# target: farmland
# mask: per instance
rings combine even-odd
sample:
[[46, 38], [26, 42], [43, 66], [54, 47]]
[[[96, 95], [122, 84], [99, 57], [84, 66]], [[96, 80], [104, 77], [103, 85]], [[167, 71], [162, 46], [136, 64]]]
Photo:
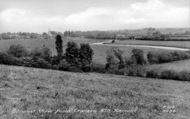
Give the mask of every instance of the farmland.
[[136, 40], [124, 40], [122, 41], [117, 41], [116, 44], [121, 44], [136, 45], [146, 45], [161, 46], [169, 46], [183, 48], [190, 48], [190, 41], [150, 41]]
[[[23, 39], [21, 40], [0, 40], [0, 50], [3, 51], [7, 50], [11, 44], [20, 44], [24, 46], [29, 49], [33, 49], [38, 47], [42, 47], [44, 45], [51, 49], [51, 50], [54, 56], [56, 54], [55, 45], [55, 39], [29, 39], [25, 40]], [[173, 46], [178, 47], [182, 47], [189, 48], [190, 44], [190, 41], [145, 41], [131, 40], [127, 40], [125, 41], [118, 41], [114, 44], [135, 44], [152, 45]], [[93, 45], [92, 47], [94, 51], [94, 57], [93, 61], [98, 63], [105, 64], [106, 56], [106, 51], [112, 47], [108, 46], [103, 46]], [[108, 40], [84, 39], [86, 38], [63, 38], [63, 42], [64, 50], [66, 47], [66, 43], [69, 41], [74, 41], [78, 43], [88, 43], [103, 42]], [[119, 46], [119, 48], [125, 52], [125, 56], [129, 57], [130, 55], [131, 50], [135, 48], [131, 47]], [[168, 50], [159, 49], [151, 48], [140, 48], [143, 49], [145, 52], [150, 51], [157, 51], [155, 52], [170, 51]]]
[[177, 61], [169, 63], [159, 64], [151, 65], [147, 67], [150, 71], [150, 69], [153, 70], [159, 70], [157, 71], [164, 70], [173, 70], [178, 72], [186, 70], [186, 71], [190, 72], [190, 60], [180, 60], [182, 61]]
[[[17, 118], [22, 119], [47, 119], [78, 118], [103, 118], [124, 118], [128, 117], [130, 119], [151, 119], [155, 118], [164, 119], [188, 119], [190, 116], [190, 89], [189, 91], [190, 84], [187, 82], [173, 81], [151, 78], [144, 78], [124, 76], [109, 74], [87, 73], [77, 73], [61, 71], [30, 68], [15, 66], [10, 66], [0, 65], [0, 118], [9, 119], [13, 119]], [[48, 39], [32, 39], [28, 40], [0, 40], [0, 50], [4, 51], [9, 48], [10, 45], [15, 44], [20, 44], [30, 49], [46, 46], [52, 50], [54, 56], [56, 54], [55, 43], [55, 39], [48, 40]], [[67, 41], [74, 41], [78, 43], [90, 43], [94, 51], [93, 61], [97, 63], [106, 64], [106, 51], [114, 46], [103, 45], [92, 45], [92, 43], [103, 42], [108, 40], [102, 40], [78, 38], [63, 38], [63, 45], [65, 50]], [[188, 45], [190, 42], [184, 41], [179, 42], [177, 41], [135, 41], [118, 41], [114, 44], [130, 44], [157, 45], [181, 47], [189, 48]], [[190, 60], [182, 60], [180, 61], [162, 64], [149, 65], [147, 68], [152, 70], [156, 69], [163, 70], [167, 68], [181, 71], [189, 68]], [[131, 50], [138, 47], [115, 46], [124, 51], [124, 56], [129, 57], [131, 56]], [[169, 52], [173, 50], [168, 50], [153, 48], [141, 48], [146, 54], [148, 51], [159, 52]], [[71, 112], [61, 112], [65, 110]], [[95, 110], [92, 112], [88, 112], [91, 110]], [[114, 110], [120, 110], [118, 112]], [[122, 112], [121, 110], [125, 111], [127, 112]]]
[[[128, 117], [130, 119], [151, 119], [155, 118], [164, 119], [189, 119], [190, 115], [190, 104], [189, 102], [190, 98], [189, 83], [176, 81], [158, 80], [143, 78], [132, 77], [91, 73], [72, 73], [60, 71], [48, 70], [11, 66], [0, 65], [0, 83], [0, 99], [1, 103], [0, 108], [1, 111], [0, 118], [7, 119], [13, 119], [17, 118], [22, 119], [62, 119], [63, 117], [74, 118], [120, 118]], [[72, 110], [68, 113], [54, 113], [58, 110]], [[85, 113], [85, 110], [95, 110], [100, 113]], [[115, 109], [120, 110], [127, 110], [130, 112], [116, 112]], [[72, 109], [84, 111], [82, 113], [76, 112]], [[103, 109], [108, 109], [105, 111], [100, 111]], [[111, 108], [111, 112], [107, 111]]]

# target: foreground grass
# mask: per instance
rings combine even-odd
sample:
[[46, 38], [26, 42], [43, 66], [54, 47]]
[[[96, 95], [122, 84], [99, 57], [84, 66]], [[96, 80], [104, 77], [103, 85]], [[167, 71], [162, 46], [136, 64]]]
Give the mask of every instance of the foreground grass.
[[[46, 70], [31, 68], [8, 66], [0, 65], [0, 118], [3, 119], [61, 119], [65, 118], [72, 119], [78, 118], [82, 119], [84, 118], [89, 119], [91, 118], [96, 119], [116, 119], [114, 118], [123, 119], [172, 119], [189, 119], [190, 115], [190, 83], [188, 82], [171, 81], [150, 79], [142, 78], [121, 76], [106, 74], [84, 73], [86, 74]], [[69, 111], [64, 113], [63, 111]]]

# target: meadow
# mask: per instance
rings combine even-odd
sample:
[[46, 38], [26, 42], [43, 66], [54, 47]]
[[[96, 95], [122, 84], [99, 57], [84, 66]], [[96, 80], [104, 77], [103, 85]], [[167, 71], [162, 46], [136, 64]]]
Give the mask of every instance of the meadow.
[[[189, 91], [190, 84], [186, 82], [162, 80], [158, 80], [146, 78], [131, 77], [108, 74], [84, 73], [73, 73], [60, 71], [39, 69], [13, 66], [0, 65], [0, 119], [61, 119], [65, 118], [72, 119], [87, 119], [91, 118], [96, 119], [116, 119], [122, 119], [126, 118], [131, 119], [178, 119], [189, 119], [190, 115], [190, 89]], [[89, 110], [96, 110], [90, 113]], [[63, 111], [69, 111], [64, 113]]]
[[[53, 55], [56, 55], [55, 43], [55, 39], [51, 38], [53, 39], [33, 39], [27, 40], [23, 39], [13, 40], [0, 40], [0, 49], [1, 51], [5, 51], [13, 44], [20, 44], [31, 50], [36, 48], [45, 46], [51, 49]], [[188, 47], [188, 44], [190, 47], [190, 41], [143, 41], [131, 40], [128, 40], [124, 41], [118, 41], [114, 44], [134, 44], [153, 45], [162, 45], [167, 46], [184, 47]], [[93, 45], [92, 46], [92, 47], [94, 51], [94, 56], [93, 61], [97, 63], [104, 64], [106, 63], [106, 53], [112, 46]], [[145, 48], [131, 47], [119, 46], [118, 48], [124, 51], [124, 56], [129, 57], [131, 56], [131, 50], [135, 48], [141, 49], [145, 51], [145, 53], [149, 51], [162, 52], [168, 52], [172, 50], [159, 49], [153, 48]], [[65, 49], [68, 41], [74, 41], [78, 43], [90, 43], [88, 44], [99, 42], [103, 42], [108, 40], [84, 39], [86, 38], [63, 38], [63, 49]], [[118, 46], [113, 46], [113, 47], [117, 47]]]
[[131, 45], [129, 44], [134, 45], [146, 45], [161, 46], [169, 46], [183, 48], [190, 48], [190, 41], [151, 41], [137, 40], [119, 40], [121, 41], [117, 41], [116, 44], [126, 44]]
[[185, 71], [183, 70], [190, 72], [190, 60], [188, 59], [189, 60], [184, 60], [178, 61], [167, 63], [159, 64], [151, 65], [146, 68], [149, 70], [155, 70], [159, 71], [164, 70], [172, 70], [178, 72]]

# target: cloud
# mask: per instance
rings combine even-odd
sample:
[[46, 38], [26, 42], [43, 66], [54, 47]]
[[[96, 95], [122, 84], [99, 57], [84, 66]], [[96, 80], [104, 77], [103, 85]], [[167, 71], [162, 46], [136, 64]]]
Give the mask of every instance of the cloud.
[[149, 26], [156, 27], [188, 27], [190, 26], [189, 21], [189, 9], [185, 7], [180, 7], [172, 6], [168, 4], [164, 4], [164, 2], [160, 0], [148, 0], [147, 2], [141, 3], [139, 2], [131, 4], [128, 8], [120, 9], [100, 8], [90, 8], [80, 13], [69, 15], [66, 19], [67, 24], [69, 24], [74, 27], [79, 27], [79, 29], [104, 29], [102, 30], [111, 29], [130, 28], [151, 27]]
[[41, 16], [30, 11], [24, 9], [12, 8], [11, 9], [7, 9], [0, 13], [0, 23], [2, 24], [2, 28], [0, 30], [5, 31], [15, 32], [16, 31], [36, 32], [41, 32], [46, 31], [50, 28], [54, 29], [61, 30], [60, 27], [61, 24], [64, 24], [64, 18], [60, 16], [55, 16], [49, 17], [45, 16]]
[[73, 13], [67, 16], [49, 14], [48, 16], [40, 15], [36, 12], [24, 9], [12, 8], [7, 9], [0, 12], [0, 24], [1, 26], [0, 31], [9, 31], [11, 32], [18, 31], [41, 32], [46, 31], [49, 29], [61, 31], [68, 30], [103, 30], [126, 29], [134, 28], [153, 27], [190, 27], [189, 20], [190, 22], [190, 10], [188, 7], [180, 6], [175, 6], [164, 2], [164, 0], [148, 0], [145, 2], [134, 2], [129, 5], [125, 8], [111, 7], [100, 7], [102, 8], [94, 7], [90, 7], [83, 11], [77, 13]]

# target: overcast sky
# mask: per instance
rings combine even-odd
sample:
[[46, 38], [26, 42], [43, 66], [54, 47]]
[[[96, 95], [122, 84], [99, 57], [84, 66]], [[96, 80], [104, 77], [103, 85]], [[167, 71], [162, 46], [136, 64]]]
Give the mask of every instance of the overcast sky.
[[107, 30], [130, 29], [135, 29], [149, 27], [190, 27], [190, 0], [0, 0], [0, 32], [47, 32], [48, 29], [62, 32], [66, 30], [84, 30], [82, 31], [91, 30]]

